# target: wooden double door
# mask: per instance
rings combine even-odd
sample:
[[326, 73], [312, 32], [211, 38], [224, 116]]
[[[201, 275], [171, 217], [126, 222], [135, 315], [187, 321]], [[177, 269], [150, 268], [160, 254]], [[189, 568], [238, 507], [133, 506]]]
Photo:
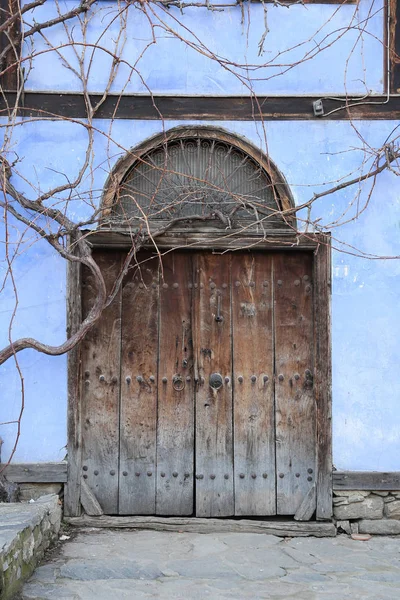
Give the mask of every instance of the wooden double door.
[[[294, 515], [315, 486], [316, 454], [316, 413], [313, 389], [314, 356], [312, 254], [308, 252], [248, 252], [222, 253], [173, 251], [162, 257], [140, 253], [125, 278], [121, 291], [82, 345], [83, 392], [82, 397], [82, 475], [106, 513], [126, 515], [190, 515], [205, 517]], [[96, 257], [110, 290], [125, 258], [122, 252], [97, 252]], [[93, 301], [90, 275], [83, 274], [83, 308], [86, 313]]]

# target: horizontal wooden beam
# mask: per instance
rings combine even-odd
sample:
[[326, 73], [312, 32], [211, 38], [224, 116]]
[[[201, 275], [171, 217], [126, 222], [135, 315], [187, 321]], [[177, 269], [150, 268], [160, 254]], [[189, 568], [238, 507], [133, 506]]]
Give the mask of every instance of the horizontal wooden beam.
[[6, 466], [3, 472], [4, 465], [0, 465], [0, 470], [7, 480], [16, 483], [65, 483], [67, 480], [67, 464], [66, 460], [61, 462], [26, 463], [12, 463]]
[[[200, 249], [210, 248], [223, 250], [228, 249], [236, 250], [250, 247], [254, 249], [285, 250], [316, 250], [321, 243], [326, 243], [322, 234], [305, 233], [298, 235], [285, 231], [268, 232], [264, 238], [256, 231], [234, 231], [218, 230], [216, 228], [212, 231], [192, 232], [186, 230], [168, 232], [157, 238], [157, 247], [161, 249], [168, 249], [172, 247]], [[132, 242], [132, 237], [129, 231], [113, 231], [100, 229], [92, 232], [87, 230], [83, 232], [87, 241], [95, 248], [130, 249]], [[154, 243], [150, 241], [145, 247], [154, 248]]]
[[289, 536], [298, 537], [310, 536], [319, 537], [335, 537], [336, 529], [332, 522], [310, 522], [280, 521], [274, 520], [268, 521], [262, 520], [198, 518], [164, 517], [131, 517], [127, 516], [119, 517], [106, 516], [92, 517], [86, 515], [82, 517], [75, 517], [65, 518], [65, 521], [72, 525], [79, 526], [86, 526], [102, 528], [126, 528], [165, 531], [180, 531], [198, 533], [236, 532], [241, 533], [261, 533], [285, 537]]
[[337, 492], [341, 490], [364, 490], [373, 491], [400, 490], [400, 472], [381, 472], [359, 471], [333, 471], [333, 489]]
[[[382, 120], [398, 119], [400, 115], [400, 95], [360, 97], [347, 98], [343, 96], [336, 99], [313, 96], [211, 96], [125, 95], [109, 94], [95, 114], [96, 119], [125, 119], [148, 120], [162, 119], [185, 120], [236, 120], [240, 121], [281, 120], [347, 120], [351, 119]], [[79, 93], [26, 92], [20, 99], [17, 112], [18, 116], [29, 117], [80, 119], [88, 118], [84, 94]], [[15, 106], [17, 96], [14, 92], [5, 92], [0, 98], [0, 116], [6, 117]], [[313, 103], [321, 98], [324, 114], [319, 117], [314, 114]], [[90, 94], [91, 102], [94, 107], [100, 99], [101, 94]]]

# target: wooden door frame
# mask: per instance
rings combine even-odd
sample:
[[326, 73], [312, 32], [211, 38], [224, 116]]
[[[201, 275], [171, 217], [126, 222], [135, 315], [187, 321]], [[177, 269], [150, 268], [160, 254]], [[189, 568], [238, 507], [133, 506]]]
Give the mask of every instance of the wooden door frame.
[[[256, 233], [250, 233], [245, 236], [241, 233], [218, 234], [214, 231], [191, 232], [187, 230], [174, 230], [157, 239], [158, 249], [198, 249], [214, 251], [234, 250], [283, 251], [290, 255], [291, 251], [313, 252], [314, 308], [314, 395], [316, 406], [317, 474], [316, 483], [317, 495], [316, 516], [317, 520], [329, 520], [332, 516], [332, 412], [331, 379], [331, 242], [329, 234], [294, 233], [275, 231], [262, 237]], [[80, 516], [81, 510], [82, 455], [81, 390], [82, 369], [80, 348], [76, 347], [68, 355], [68, 473], [65, 495], [64, 511], [67, 517]], [[75, 262], [68, 265], [67, 282], [67, 335], [72, 335], [77, 329], [82, 319], [81, 308], [81, 273], [80, 264]], [[98, 230], [93, 232], [86, 232], [94, 249], [129, 249], [131, 237], [127, 231]]]

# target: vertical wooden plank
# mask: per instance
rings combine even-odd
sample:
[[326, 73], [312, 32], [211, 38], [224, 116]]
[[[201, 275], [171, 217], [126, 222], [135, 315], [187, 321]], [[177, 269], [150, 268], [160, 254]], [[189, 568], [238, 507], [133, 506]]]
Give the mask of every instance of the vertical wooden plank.
[[3, 90], [17, 90], [18, 84], [23, 82], [18, 80], [18, 75], [19, 67], [18, 63], [21, 50], [21, 45], [19, 37], [21, 31], [20, 2], [17, 0], [0, 0], [0, 23], [4, 22], [13, 15], [17, 15], [17, 17], [4, 33], [0, 33], [0, 53], [10, 46], [4, 57], [0, 66], [0, 72], [4, 72], [1, 78], [1, 86]]
[[275, 352], [276, 454], [277, 492], [277, 514], [295, 514], [315, 480], [316, 456], [315, 406], [313, 389], [314, 357], [313, 324], [312, 255], [306, 251], [274, 254], [274, 304]]
[[163, 256], [160, 283], [159, 361], [157, 447], [156, 514], [161, 515], [193, 515], [194, 445], [193, 403], [194, 389], [193, 352], [191, 322], [191, 309], [193, 280], [192, 267], [192, 259], [190, 254], [173, 252]]
[[[67, 411], [68, 463], [68, 471], [67, 482], [64, 489], [64, 516], [79, 516], [81, 511], [80, 499], [81, 479], [82, 472], [81, 467], [81, 388], [81, 353], [80, 344], [68, 353], [68, 407]], [[82, 321], [81, 286], [81, 264], [76, 262], [72, 263], [69, 262], [67, 268], [67, 337], [70, 338], [78, 329]]]
[[321, 236], [321, 244], [316, 251], [314, 261], [315, 301], [315, 357], [314, 390], [317, 414], [317, 460], [318, 468], [317, 491], [317, 506], [316, 515], [317, 519], [329, 519], [332, 515], [332, 409], [331, 386], [332, 375], [331, 356], [331, 245], [329, 236]]
[[[196, 515], [200, 517], [230, 516], [234, 514], [233, 448], [232, 433], [232, 379], [230, 255], [217, 255], [203, 253], [197, 256], [196, 281], [198, 296], [198, 324], [195, 331], [196, 346], [195, 350], [200, 380], [196, 396]], [[210, 388], [210, 376], [215, 373], [221, 374], [223, 383], [219, 389]]]
[[[120, 359], [121, 303], [121, 292], [119, 292], [113, 302], [103, 313], [101, 318], [86, 336], [82, 344], [82, 363], [83, 379], [82, 402], [82, 475], [106, 514], [118, 514], [118, 473], [119, 451], [119, 393]], [[99, 251], [94, 256], [103, 274], [108, 292], [110, 292], [122, 266], [122, 257], [120, 252]], [[91, 274], [85, 269], [83, 274], [82, 291], [83, 316], [85, 316], [90, 308], [94, 299]]]
[[247, 253], [232, 255], [232, 318], [233, 340], [234, 400], [234, 453], [235, 515], [276, 515], [275, 454], [274, 361], [272, 277], [272, 254]]
[[123, 284], [122, 297], [121, 383], [119, 503], [119, 514], [144, 515], [155, 514], [156, 448], [157, 414], [157, 378], [159, 297], [158, 270], [159, 258], [142, 252], [137, 257], [139, 264], [133, 264]]

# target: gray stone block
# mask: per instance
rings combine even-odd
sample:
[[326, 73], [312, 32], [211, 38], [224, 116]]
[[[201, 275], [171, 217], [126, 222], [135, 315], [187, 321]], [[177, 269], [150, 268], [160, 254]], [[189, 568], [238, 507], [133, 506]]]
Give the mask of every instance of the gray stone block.
[[371, 520], [365, 519], [359, 520], [359, 533], [368, 533], [378, 535], [391, 535], [400, 534], [400, 522], [392, 519]]
[[387, 503], [385, 506], [385, 514], [388, 518], [393, 519], [400, 519], [400, 500], [397, 500], [391, 503]]
[[361, 519], [359, 518], [368, 519], [381, 519], [383, 516], [383, 511], [384, 503], [382, 498], [378, 496], [370, 496], [362, 502], [357, 502], [346, 505], [334, 506], [334, 517], [338, 520]]

